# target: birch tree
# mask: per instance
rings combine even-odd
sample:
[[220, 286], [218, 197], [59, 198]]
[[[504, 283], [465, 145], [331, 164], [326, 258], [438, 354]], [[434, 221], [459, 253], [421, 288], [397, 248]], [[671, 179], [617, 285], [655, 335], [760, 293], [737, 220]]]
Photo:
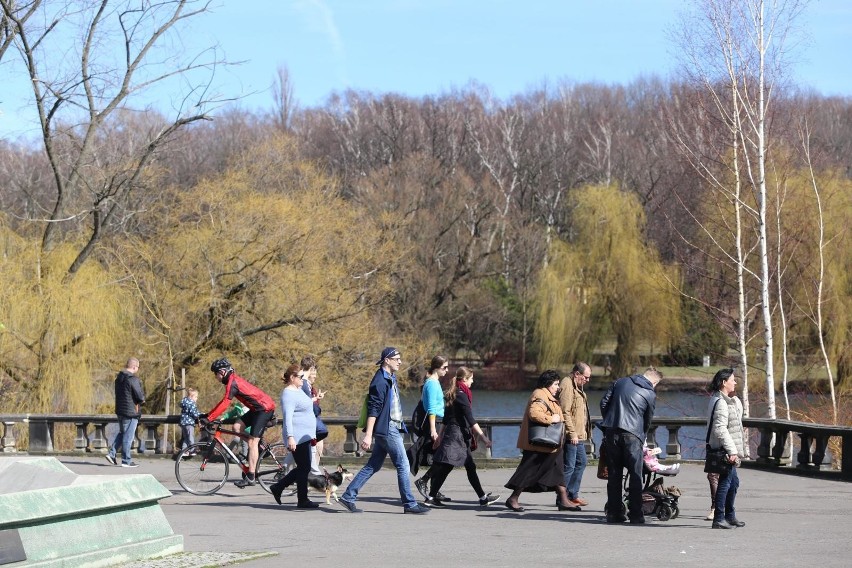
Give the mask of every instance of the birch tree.
[[[771, 419], [776, 417], [775, 397], [774, 342], [771, 292], [773, 288], [773, 273], [770, 269], [770, 244], [768, 239], [767, 186], [766, 174], [770, 141], [768, 136], [774, 91], [781, 84], [793, 23], [807, 2], [796, 0], [694, 0], [692, 18], [685, 19], [681, 29], [680, 41], [687, 64], [686, 72], [690, 79], [702, 86], [713, 105], [711, 120], [718, 120], [719, 128], [725, 131], [730, 140], [730, 151], [720, 156], [733, 175], [734, 189], [722, 189], [735, 199], [737, 215], [735, 231], [740, 237], [744, 228], [740, 214], [747, 206], [745, 191], [755, 204], [751, 213], [756, 225], [758, 267], [751, 276], [757, 280], [759, 287], [768, 414]], [[741, 257], [743, 253], [742, 241], [738, 239], [735, 251], [725, 253], [736, 261], [740, 294], [739, 339], [743, 370], [748, 368], [743, 342], [747, 324], [742, 297], [745, 275], [749, 272]], [[701, 171], [715, 182], [721, 179], [711, 157], [688, 151]], [[681, 135], [683, 146], [690, 146], [690, 140]], [[744, 398], [747, 404], [747, 383], [744, 379]]]

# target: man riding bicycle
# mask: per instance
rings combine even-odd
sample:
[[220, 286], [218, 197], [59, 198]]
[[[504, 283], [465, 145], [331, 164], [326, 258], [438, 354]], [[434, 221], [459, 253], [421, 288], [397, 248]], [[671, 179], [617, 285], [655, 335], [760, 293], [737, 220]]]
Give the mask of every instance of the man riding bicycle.
[[254, 473], [258, 459], [260, 439], [274, 413], [275, 407], [275, 402], [270, 396], [257, 387], [236, 374], [230, 362], [225, 357], [212, 362], [211, 370], [225, 386], [225, 393], [222, 399], [205, 417], [208, 422], [214, 420], [224, 412], [235, 397], [250, 410], [237, 420], [243, 423], [243, 429], [250, 427], [250, 431], [245, 431], [250, 437], [248, 441], [248, 464], [249, 472], [244, 479], [236, 481], [235, 485], [242, 488], [256, 484]]

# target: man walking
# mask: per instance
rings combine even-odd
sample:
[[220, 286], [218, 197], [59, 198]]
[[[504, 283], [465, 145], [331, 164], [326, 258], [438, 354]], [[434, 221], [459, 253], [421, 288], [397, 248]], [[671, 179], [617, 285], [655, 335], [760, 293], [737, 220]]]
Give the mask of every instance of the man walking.
[[563, 448], [563, 460], [565, 483], [569, 500], [576, 507], [585, 506], [589, 503], [579, 497], [579, 491], [582, 478], [587, 462], [585, 442], [591, 438], [591, 423], [588, 408], [587, 396], [583, 388], [585, 384], [589, 382], [591, 375], [591, 369], [589, 365], [583, 362], [578, 362], [574, 366], [570, 375], [562, 379], [560, 383], [559, 401], [563, 412], [565, 428], [565, 444]]
[[114, 383], [115, 389], [115, 411], [118, 418], [119, 430], [105, 457], [112, 465], [118, 465], [116, 457], [118, 447], [122, 447], [122, 467], [137, 467], [131, 456], [131, 450], [139, 418], [141, 417], [140, 406], [145, 400], [142, 382], [136, 374], [139, 368], [139, 360], [131, 357], [127, 362], [126, 367], [118, 373]]
[[422, 514], [427, 513], [430, 509], [417, 503], [410, 487], [409, 472], [409, 464], [401, 433], [406, 432], [396, 375], [401, 365], [401, 356], [399, 351], [392, 347], [385, 347], [377, 363], [380, 367], [375, 374], [370, 384], [367, 399], [367, 421], [360, 447], [365, 451], [370, 450], [374, 436], [375, 446], [367, 463], [353, 479], [338, 502], [349, 511], [355, 513], [362, 511], [356, 507], [356, 501], [359, 491], [375, 472], [381, 468], [386, 456], [390, 456], [391, 460], [397, 471], [399, 490], [405, 513]]
[[607, 497], [607, 523], [621, 523], [627, 520], [623, 514], [621, 494], [623, 471], [626, 467], [628, 476], [629, 516], [631, 524], [641, 524], [645, 522], [642, 506], [642, 487], [643, 443], [649, 430], [654, 415], [656, 399], [655, 388], [662, 378], [662, 374], [653, 367], [649, 367], [643, 374], [621, 378], [614, 382], [602, 398], [600, 406], [605, 431], [604, 442], [608, 470]]

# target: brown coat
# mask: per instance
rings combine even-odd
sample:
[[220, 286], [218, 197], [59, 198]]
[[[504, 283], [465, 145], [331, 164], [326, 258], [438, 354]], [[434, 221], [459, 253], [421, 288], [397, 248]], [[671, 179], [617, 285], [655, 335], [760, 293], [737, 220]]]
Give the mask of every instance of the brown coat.
[[565, 418], [566, 434], [566, 442], [576, 437], [580, 441], [591, 439], [591, 424], [588, 409], [587, 394], [577, 386], [572, 376], [562, 379], [560, 384], [561, 392], [559, 396], [559, 402]]
[[557, 399], [551, 395], [547, 389], [541, 388], [534, 390], [527, 404], [521, 424], [517, 445], [518, 449], [546, 453], [554, 453], [559, 451], [560, 447], [552, 448], [533, 445], [529, 443], [529, 422], [531, 421], [542, 424], [551, 424], [551, 414], [557, 414], [562, 420], [562, 411]]

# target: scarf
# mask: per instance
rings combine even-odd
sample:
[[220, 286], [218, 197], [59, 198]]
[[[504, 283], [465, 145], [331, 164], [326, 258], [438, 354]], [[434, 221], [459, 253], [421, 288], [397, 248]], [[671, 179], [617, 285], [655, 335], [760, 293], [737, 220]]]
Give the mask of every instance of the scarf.
[[463, 381], [459, 381], [457, 384], [458, 389], [463, 392], [467, 395], [470, 401], [472, 408], [472, 393], [470, 389]]

